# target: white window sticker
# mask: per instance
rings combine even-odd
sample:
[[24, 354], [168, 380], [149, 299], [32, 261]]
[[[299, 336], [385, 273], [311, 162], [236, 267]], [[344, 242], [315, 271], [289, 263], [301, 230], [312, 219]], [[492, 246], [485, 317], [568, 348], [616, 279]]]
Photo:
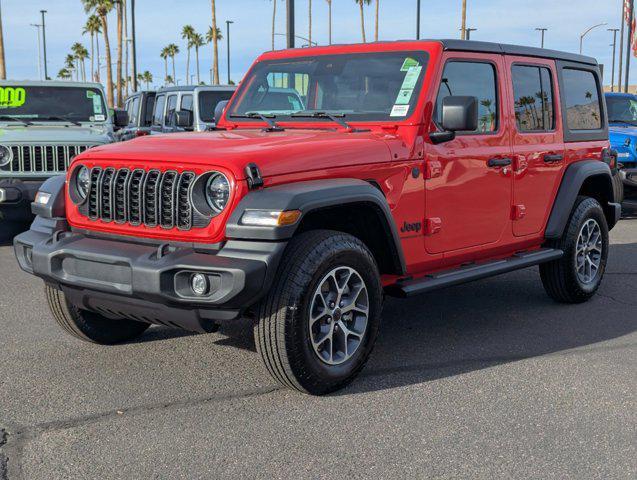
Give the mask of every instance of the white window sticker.
[[103, 113], [102, 108], [102, 103], [101, 96], [97, 95], [92, 96], [93, 102], [93, 110], [96, 115], [98, 114], [102, 114]]
[[409, 105], [394, 105], [390, 114], [391, 117], [403, 117], [407, 115], [409, 110]]
[[105, 116], [100, 114], [101, 115], [95, 115], [94, 118], [95, 121], [105, 121]]
[[395, 104], [400, 105], [404, 105], [409, 104], [413, 93], [413, 89], [401, 89], [398, 94]]

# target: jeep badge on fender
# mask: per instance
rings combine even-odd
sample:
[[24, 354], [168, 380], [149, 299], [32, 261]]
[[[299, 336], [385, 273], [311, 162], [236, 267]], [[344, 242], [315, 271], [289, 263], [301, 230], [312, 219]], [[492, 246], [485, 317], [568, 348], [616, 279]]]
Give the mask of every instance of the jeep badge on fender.
[[105, 345], [133, 340], [155, 323], [204, 333], [244, 315], [254, 319], [255, 345], [268, 372], [284, 386], [309, 394], [327, 394], [348, 385], [364, 368], [378, 335], [384, 295], [405, 297], [536, 265], [547, 293], [558, 302], [577, 303], [590, 299], [600, 286], [607, 264], [610, 231], [621, 216], [613, 195], [613, 173], [608, 163], [608, 126], [599, 68], [594, 58], [540, 49], [469, 41], [392, 41], [267, 52], [259, 57], [218, 119], [215, 131], [149, 136], [88, 150], [74, 159], [66, 176], [48, 180], [39, 190], [32, 207], [37, 217], [31, 230], [15, 238], [15, 252], [22, 269], [43, 279], [52, 316], [68, 332], [82, 340]]

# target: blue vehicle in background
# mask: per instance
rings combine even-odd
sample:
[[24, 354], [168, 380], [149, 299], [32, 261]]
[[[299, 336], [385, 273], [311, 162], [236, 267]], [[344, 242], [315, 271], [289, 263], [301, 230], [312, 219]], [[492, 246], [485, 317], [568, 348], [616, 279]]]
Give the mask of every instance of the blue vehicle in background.
[[606, 93], [606, 99], [610, 129], [610, 139], [611, 145], [618, 153], [619, 174], [623, 182], [623, 186], [632, 189], [637, 189], [637, 95], [624, 93]]

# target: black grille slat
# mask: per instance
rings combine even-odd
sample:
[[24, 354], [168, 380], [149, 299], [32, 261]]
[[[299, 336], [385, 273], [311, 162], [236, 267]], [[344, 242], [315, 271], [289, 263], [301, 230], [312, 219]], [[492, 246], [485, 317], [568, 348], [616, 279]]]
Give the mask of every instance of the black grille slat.
[[67, 170], [73, 158], [92, 147], [89, 145], [10, 145], [13, 155], [13, 159], [8, 169], [10, 172], [17, 173], [35, 174], [48, 173], [63, 173]]
[[122, 224], [128, 223], [134, 226], [160, 227], [164, 229], [178, 228], [182, 230], [190, 230], [193, 226], [194, 210], [191, 201], [190, 191], [197, 177], [193, 172], [179, 173], [175, 171], [162, 172], [154, 169], [147, 172], [141, 169], [115, 168], [111, 167], [105, 168], [96, 167], [91, 170], [91, 183], [86, 206], [81, 210], [89, 219]]

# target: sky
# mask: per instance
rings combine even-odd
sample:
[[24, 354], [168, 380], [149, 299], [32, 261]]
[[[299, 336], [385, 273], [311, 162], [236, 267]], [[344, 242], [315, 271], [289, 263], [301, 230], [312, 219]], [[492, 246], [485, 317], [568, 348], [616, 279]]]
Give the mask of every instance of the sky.
[[[580, 34], [590, 26], [604, 22], [608, 24], [591, 31], [584, 39], [584, 53], [596, 57], [605, 67], [605, 83], [609, 83], [612, 57], [612, 34], [607, 28], [620, 28], [622, 0], [575, 0], [564, 2], [552, 0], [468, 0], [467, 26], [478, 30], [471, 34], [471, 39], [534, 46], [539, 46], [540, 34], [535, 27], [546, 27], [545, 48], [575, 52], [579, 51]], [[38, 56], [36, 28], [29, 25], [41, 22], [39, 10], [47, 10], [46, 25], [49, 76], [56, 77], [72, 44], [80, 41], [90, 50], [90, 37], [81, 35], [87, 16], [80, 0], [1, 0], [8, 79], [38, 79]], [[210, 0], [136, 0], [138, 64], [138, 71], [150, 70], [158, 86], [164, 77], [164, 62], [158, 55], [165, 45], [176, 42], [182, 51], [176, 59], [177, 77], [183, 85], [186, 75], [186, 49], [180, 33], [183, 26], [190, 23], [199, 33], [205, 33], [211, 23]], [[241, 78], [252, 62], [260, 53], [271, 48], [272, 0], [217, 0], [217, 24], [222, 27], [225, 36], [225, 20], [232, 20], [231, 33], [231, 76], [235, 81]], [[455, 38], [459, 37], [461, 0], [422, 0], [421, 37], [426, 38]], [[416, 0], [380, 0], [379, 40], [415, 39], [416, 31], [415, 16]], [[355, 0], [333, 0], [333, 43], [355, 43], [361, 41], [359, 13]], [[327, 4], [325, 0], [312, 0], [312, 22], [313, 40], [322, 45], [328, 42]], [[308, 0], [296, 0], [296, 30], [298, 35], [308, 37]], [[200, 50], [201, 76], [209, 78], [212, 50], [209, 45]], [[279, 0], [276, 33], [285, 33], [285, 0]], [[373, 39], [374, 21], [374, 7], [368, 6], [365, 17], [368, 40]], [[222, 82], [227, 78], [226, 45], [225, 39], [220, 45], [220, 69]], [[115, 18], [112, 14], [109, 25], [113, 56], [116, 41]], [[630, 83], [637, 83], [637, 59], [634, 60]], [[276, 36], [276, 48], [284, 48], [285, 36]]]

